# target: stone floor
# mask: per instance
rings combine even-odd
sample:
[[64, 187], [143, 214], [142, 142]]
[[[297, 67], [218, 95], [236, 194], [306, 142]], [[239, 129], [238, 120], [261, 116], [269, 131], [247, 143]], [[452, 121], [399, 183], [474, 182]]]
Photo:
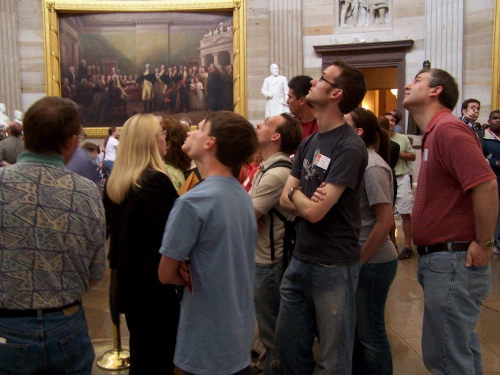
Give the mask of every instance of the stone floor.
[[[397, 274], [390, 291], [386, 307], [386, 321], [388, 334], [392, 349], [395, 375], [417, 375], [430, 374], [423, 365], [420, 346], [423, 309], [423, 294], [421, 288], [416, 279], [418, 256], [399, 262]], [[491, 295], [482, 305], [481, 317], [477, 327], [482, 345], [484, 371], [485, 375], [500, 374], [500, 255], [494, 255], [492, 262], [493, 286]], [[89, 325], [89, 329], [96, 353], [97, 359], [106, 351], [113, 348], [112, 327], [108, 305], [108, 290], [109, 274], [108, 276], [83, 298]], [[94, 366], [94, 375], [126, 375], [129, 371], [107, 371]], [[397, 239], [399, 251], [403, 245], [403, 238], [400, 218], [396, 215], [396, 221], [398, 225]], [[128, 346], [128, 333], [123, 316], [121, 331], [123, 348]]]

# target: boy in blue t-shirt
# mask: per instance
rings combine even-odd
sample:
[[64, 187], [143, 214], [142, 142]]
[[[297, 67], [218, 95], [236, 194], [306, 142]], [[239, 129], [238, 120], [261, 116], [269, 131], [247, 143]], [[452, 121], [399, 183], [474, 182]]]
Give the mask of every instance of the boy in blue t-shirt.
[[[199, 125], [198, 130], [191, 132], [182, 148], [198, 165], [204, 181], [179, 198], [174, 205], [167, 222], [160, 252], [162, 256], [158, 272], [161, 282], [187, 286], [191, 293], [187, 289], [183, 296], [174, 362], [186, 374], [250, 374], [250, 354], [253, 338], [255, 319], [253, 300], [254, 268], [254, 250], [257, 229], [251, 199], [236, 179], [242, 165], [256, 152], [257, 140], [253, 126], [240, 115], [226, 111], [211, 112]], [[189, 257], [189, 269], [185, 262]]]

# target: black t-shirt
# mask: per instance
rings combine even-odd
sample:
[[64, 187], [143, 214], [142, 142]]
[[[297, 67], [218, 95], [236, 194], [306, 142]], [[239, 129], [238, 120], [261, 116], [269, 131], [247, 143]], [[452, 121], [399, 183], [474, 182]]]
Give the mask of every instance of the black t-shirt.
[[[351, 264], [360, 260], [359, 232], [361, 223], [359, 207], [361, 184], [368, 159], [367, 151], [363, 141], [347, 123], [339, 127], [324, 133], [318, 132], [304, 140], [299, 147], [294, 162], [291, 175], [300, 179], [303, 193], [310, 198], [322, 182], [337, 184], [346, 188], [335, 205], [327, 213], [323, 219], [316, 223], [311, 223], [302, 218], [298, 219], [297, 239], [294, 256], [300, 260], [328, 265], [344, 265]], [[328, 163], [326, 158], [330, 159]]]

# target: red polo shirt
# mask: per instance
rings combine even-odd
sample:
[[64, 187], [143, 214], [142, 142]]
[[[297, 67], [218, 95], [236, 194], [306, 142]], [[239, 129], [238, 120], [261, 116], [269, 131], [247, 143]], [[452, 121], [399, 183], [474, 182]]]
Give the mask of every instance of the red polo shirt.
[[472, 130], [463, 122], [451, 114], [451, 110], [445, 110], [436, 114], [430, 121], [427, 127], [422, 140], [422, 157], [415, 202], [412, 214], [412, 231], [414, 242], [417, 246], [426, 246], [448, 241], [471, 241], [475, 239], [475, 228], [471, 192], [472, 188], [496, 177], [482, 154], [479, 140]]
[[302, 135], [302, 139], [304, 139], [310, 135], [313, 134], [318, 131], [317, 119], [314, 119], [313, 120], [307, 123], [305, 123], [301, 122], [303, 134]]

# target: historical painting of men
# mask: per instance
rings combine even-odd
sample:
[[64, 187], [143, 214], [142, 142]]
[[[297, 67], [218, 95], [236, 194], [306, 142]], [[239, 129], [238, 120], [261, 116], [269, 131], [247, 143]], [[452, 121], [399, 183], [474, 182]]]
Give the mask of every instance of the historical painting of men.
[[[194, 122], [199, 122], [211, 110], [233, 110], [233, 81], [225, 67], [233, 65], [233, 17], [231, 11], [213, 12], [102, 13], [70, 14], [61, 14], [59, 18], [60, 29], [61, 95], [79, 103], [83, 125], [87, 127], [98, 126], [102, 127], [119, 126], [132, 115], [143, 112], [163, 116], [182, 117], [187, 112]], [[208, 67], [208, 75], [204, 74]]]

